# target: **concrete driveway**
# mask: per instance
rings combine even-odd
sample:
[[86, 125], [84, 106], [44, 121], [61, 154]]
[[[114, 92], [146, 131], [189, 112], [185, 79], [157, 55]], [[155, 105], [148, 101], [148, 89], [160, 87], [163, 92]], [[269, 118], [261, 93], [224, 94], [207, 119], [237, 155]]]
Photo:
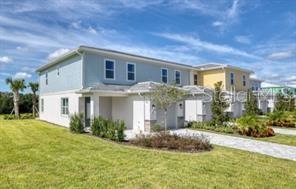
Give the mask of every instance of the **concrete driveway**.
[[247, 151], [252, 152], [254, 152], [274, 157], [286, 159], [296, 161], [296, 147], [292, 146], [285, 145], [268, 142], [259, 141], [255, 140], [225, 135], [202, 131], [198, 131], [189, 129], [177, 129], [179, 130], [170, 131], [180, 136], [198, 136], [202, 135], [208, 138], [212, 144], [228, 147]]

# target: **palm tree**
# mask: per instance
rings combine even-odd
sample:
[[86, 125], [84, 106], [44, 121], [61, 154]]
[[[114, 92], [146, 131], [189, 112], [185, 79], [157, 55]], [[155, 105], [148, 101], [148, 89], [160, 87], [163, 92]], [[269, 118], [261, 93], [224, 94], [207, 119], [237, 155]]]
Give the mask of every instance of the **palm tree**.
[[25, 83], [26, 82], [22, 79], [18, 79], [14, 80], [12, 78], [8, 78], [7, 77], [6, 82], [10, 87], [10, 90], [11, 88], [13, 94], [14, 108], [15, 115], [18, 120], [20, 118], [19, 107], [19, 92], [24, 90], [26, 88]]
[[36, 98], [37, 100], [36, 92], [38, 91], [39, 85], [40, 84], [36, 83], [31, 82], [30, 81], [29, 86], [31, 89], [33, 95], [32, 96], [32, 102], [33, 106], [32, 109], [33, 113], [33, 117], [36, 117], [36, 111], [37, 107]]

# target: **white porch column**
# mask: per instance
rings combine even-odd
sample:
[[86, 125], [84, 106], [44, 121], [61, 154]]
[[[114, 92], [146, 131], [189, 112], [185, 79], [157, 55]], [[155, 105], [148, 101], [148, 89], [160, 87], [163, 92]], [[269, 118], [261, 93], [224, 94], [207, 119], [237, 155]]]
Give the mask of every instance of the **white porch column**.
[[90, 111], [91, 119], [95, 119], [93, 118], [99, 116], [99, 103], [100, 97], [98, 95], [94, 94], [91, 96], [91, 100], [90, 105], [91, 106]]

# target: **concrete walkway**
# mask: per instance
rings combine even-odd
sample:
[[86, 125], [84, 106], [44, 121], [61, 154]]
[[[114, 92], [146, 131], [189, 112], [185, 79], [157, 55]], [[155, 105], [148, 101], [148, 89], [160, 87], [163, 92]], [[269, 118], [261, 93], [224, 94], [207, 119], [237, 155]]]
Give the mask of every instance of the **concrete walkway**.
[[291, 135], [296, 136], [296, 129], [281, 128], [273, 127], [273, 129], [275, 132], [275, 133], [287, 135]]
[[179, 130], [170, 131], [180, 136], [200, 136], [202, 135], [208, 138], [212, 144], [243, 150], [263, 154], [274, 157], [292, 160], [296, 161], [296, 147], [285, 145], [279, 144], [248, 139], [237, 137], [218, 134], [202, 131], [198, 131], [187, 129], [177, 129]]

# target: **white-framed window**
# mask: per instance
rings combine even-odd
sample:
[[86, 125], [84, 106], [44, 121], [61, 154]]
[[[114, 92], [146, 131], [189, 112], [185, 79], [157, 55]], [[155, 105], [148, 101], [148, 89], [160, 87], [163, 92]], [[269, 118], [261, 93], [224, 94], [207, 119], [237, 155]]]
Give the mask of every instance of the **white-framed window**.
[[135, 81], [136, 79], [136, 65], [133, 63], [127, 63], [126, 67], [127, 79], [129, 81]]
[[243, 80], [243, 86], [246, 86], [246, 76], [244, 74], [242, 78]]
[[180, 85], [181, 83], [181, 72], [179, 70], [175, 70], [175, 81], [177, 85]]
[[60, 66], [57, 66], [57, 76], [61, 75], [60, 74]]
[[115, 61], [110, 59], [105, 59], [104, 64], [104, 73], [105, 79], [109, 79], [114, 80], [115, 78]]
[[234, 85], [234, 76], [235, 78], [234, 73], [230, 73], [230, 84], [233, 85]]
[[46, 72], [45, 75], [45, 84], [48, 85], [48, 72]]
[[61, 98], [61, 114], [64, 115], [69, 115], [69, 102], [68, 98]]
[[41, 107], [40, 106], [41, 112], [44, 112], [44, 99], [42, 97], [40, 105]]
[[196, 74], [194, 74], [194, 85], [198, 85], [198, 75]]
[[164, 83], [168, 83], [168, 69], [166, 68], [162, 68], [161, 71], [161, 81]]

